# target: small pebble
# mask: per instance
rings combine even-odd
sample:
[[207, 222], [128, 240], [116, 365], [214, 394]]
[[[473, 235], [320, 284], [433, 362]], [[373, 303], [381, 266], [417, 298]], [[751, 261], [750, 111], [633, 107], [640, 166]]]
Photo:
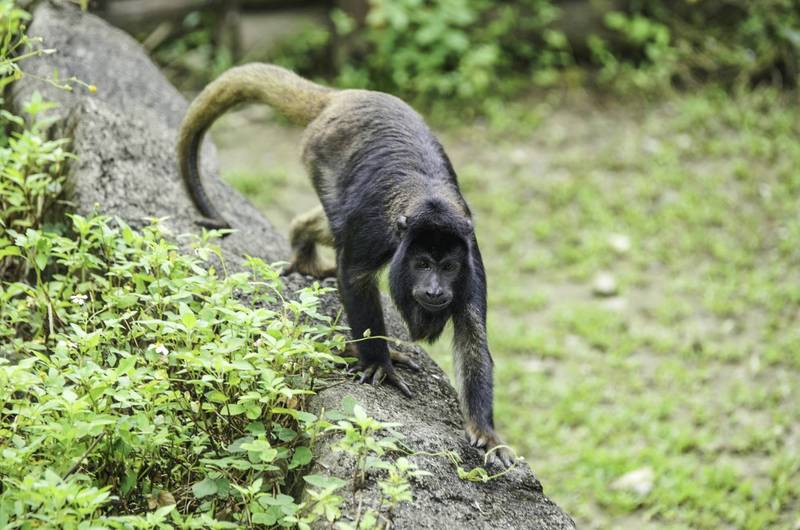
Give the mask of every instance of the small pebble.
[[528, 156], [526, 150], [521, 148], [514, 148], [510, 153], [511, 162], [517, 165], [523, 165], [527, 160]]
[[628, 301], [623, 297], [612, 297], [604, 301], [602, 305], [607, 309], [619, 313], [623, 313], [628, 307]]
[[618, 291], [617, 283], [615, 278], [610, 272], [600, 272], [595, 277], [593, 283], [593, 293], [597, 296], [606, 297], [615, 296]]
[[611, 484], [611, 489], [619, 491], [627, 491], [642, 496], [646, 496], [653, 488], [655, 477], [654, 471], [650, 467], [645, 467], [628, 472], [617, 479]]
[[657, 139], [650, 137], [646, 137], [642, 142], [642, 147], [644, 152], [650, 155], [655, 155], [660, 151], [661, 147], [661, 143]]
[[631, 246], [630, 238], [627, 235], [615, 233], [610, 235], [608, 239], [608, 243], [614, 251], [620, 254], [626, 253], [630, 250]]

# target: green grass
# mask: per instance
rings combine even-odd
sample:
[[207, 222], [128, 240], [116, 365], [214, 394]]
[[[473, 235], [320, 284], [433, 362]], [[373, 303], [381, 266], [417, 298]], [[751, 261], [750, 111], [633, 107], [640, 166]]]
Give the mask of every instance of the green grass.
[[[549, 495], [585, 528], [797, 528], [800, 510], [800, 219], [800, 113], [789, 97], [768, 89], [731, 95], [707, 90], [648, 103], [609, 101], [586, 95], [555, 96], [513, 103], [484, 123], [447, 127], [441, 134], [474, 211], [489, 279], [490, 341], [497, 365], [497, 424], [513, 446], [529, 460]], [[611, 487], [621, 475], [644, 467], [653, 471], [651, 491], [641, 495]], [[616, 276], [620, 296], [600, 299], [592, 295], [593, 276], [603, 270]], [[432, 349], [438, 360], [449, 368], [449, 345], [445, 339]], [[620, 234], [629, 240], [629, 248], [617, 244]]]

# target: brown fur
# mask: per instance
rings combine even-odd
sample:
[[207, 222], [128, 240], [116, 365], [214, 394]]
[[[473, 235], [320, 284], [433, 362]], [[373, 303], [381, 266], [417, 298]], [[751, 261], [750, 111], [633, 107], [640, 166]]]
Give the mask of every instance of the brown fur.
[[290, 240], [293, 254], [291, 264], [286, 272], [296, 272], [318, 278], [336, 276], [336, 269], [334, 265], [327, 265], [323, 263], [317, 251], [317, 244], [333, 247], [334, 243], [332, 234], [322, 206], [318, 206], [313, 209], [296, 217], [292, 222], [290, 230]]

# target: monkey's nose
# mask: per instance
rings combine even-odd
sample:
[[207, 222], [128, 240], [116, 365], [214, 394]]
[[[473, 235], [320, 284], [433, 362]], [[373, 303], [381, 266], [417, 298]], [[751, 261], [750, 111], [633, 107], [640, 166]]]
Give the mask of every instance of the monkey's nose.
[[435, 288], [437, 289], [430, 289], [425, 291], [426, 295], [432, 300], [430, 301], [437, 301], [443, 298], [444, 293], [443, 292], [440, 288]]

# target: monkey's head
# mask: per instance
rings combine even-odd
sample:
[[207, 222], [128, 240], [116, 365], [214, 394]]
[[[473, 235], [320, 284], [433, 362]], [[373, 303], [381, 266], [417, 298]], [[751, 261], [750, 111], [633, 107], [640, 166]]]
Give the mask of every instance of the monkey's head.
[[450, 209], [433, 208], [429, 207], [412, 215], [400, 217], [396, 222], [401, 241], [391, 263], [389, 276], [391, 293], [396, 305], [405, 319], [414, 340], [425, 339], [433, 341], [440, 335], [454, 308], [463, 303], [461, 299], [467, 287], [466, 283], [471, 273], [470, 252], [470, 243], [472, 236], [472, 223], [464, 214]]

